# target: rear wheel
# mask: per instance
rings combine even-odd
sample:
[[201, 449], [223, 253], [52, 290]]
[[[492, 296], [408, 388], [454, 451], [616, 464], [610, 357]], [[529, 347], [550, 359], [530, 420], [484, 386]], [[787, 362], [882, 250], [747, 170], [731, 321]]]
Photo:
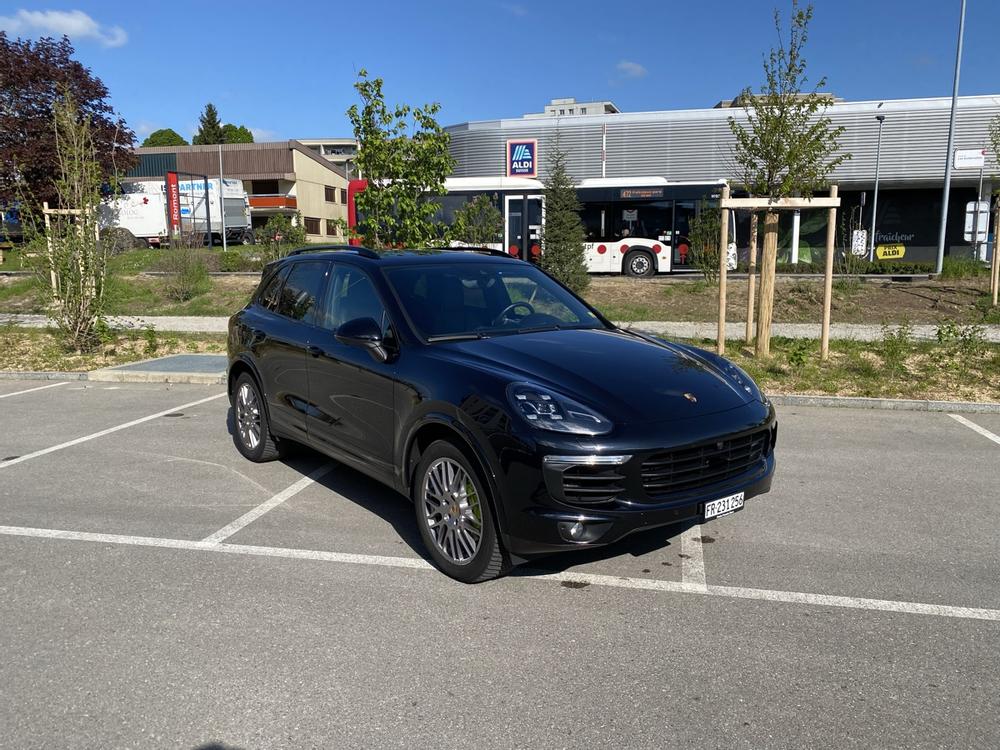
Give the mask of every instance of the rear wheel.
[[510, 568], [509, 558], [500, 546], [495, 522], [483, 481], [461, 451], [447, 441], [435, 441], [424, 452], [417, 468], [412, 493], [419, 531], [426, 547], [439, 568], [449, 576], [467, 583], [486, 581], [504, 575]]
[[633, 277], [648, 277], [656, 274], [656, 268], [654, 258], [648, 251], [642, 250], [631, 250], [626, 256], [624, 262], [624, 269], [626, 274]]
[[243, 373], [237, 380], [233, 394], [233, 404], [235, 426], [233, 438], [238, 451], [246, 458], [255, 462], [267, 462], [280, 457], [283, 452], [280, 444], [270, 431], [267, 415], [262, 396], [255, 380], [247, 373]]

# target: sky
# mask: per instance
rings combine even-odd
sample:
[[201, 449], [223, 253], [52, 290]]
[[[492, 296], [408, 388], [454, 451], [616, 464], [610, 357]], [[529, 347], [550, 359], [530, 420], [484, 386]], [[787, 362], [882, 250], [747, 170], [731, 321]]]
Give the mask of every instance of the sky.
[[[108, 86], [111, 102], [141, 138], [157, 128], [170, 127], [190, 139], [206, 101], [215, 103], [223, 121], [249, 126], [257, 140], [351, 136], [345, 111], [357, 98], [352, 86], [361, 67], [385, 80], [386, 100], [414, 105], [439, 101], [442, 125], [539, 113], [552, 97], [614, 101], [623, 112], [708, 107], [762, 81], [761, 57], [777, 40], [772, 14], [776, 7], [787, 16], [791, 0], [618, 0], [612, 3], [587, 0], [457, 0], [321, 2], [317, 0], [122, 2], [89, 0], [0, 2], [0, 28], [13, 38], [68, 34], [81, 61]], [[812, 81], [826, 76], [827, 90], [849, 101], [951, 95], [960, 0], [814, 0], [815, 12], [805, 56]], [[1000, 25], [1000, 0], [968, 0], [960, 94], [1000, 94], [995, 41]]]

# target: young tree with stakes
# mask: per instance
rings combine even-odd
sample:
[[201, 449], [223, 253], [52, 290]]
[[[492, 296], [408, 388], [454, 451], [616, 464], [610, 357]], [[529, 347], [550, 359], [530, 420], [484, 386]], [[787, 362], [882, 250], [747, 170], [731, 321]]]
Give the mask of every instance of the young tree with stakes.
[[[840, 164], [850, 158], [850, 154], [839, 152], [839, 139], [845, 128], [831, 126], [831, 119], [823, 114], [830, 103], [830, 97], [819, 93], [826, 81], [822, 77], [812, 89], [807, 91], [806, 61], [803, 56], [808, 27], [813, 15], [813, 5], [802, 8], [793, 0], [787, 42], [783, 33], [780, 13], [776, 10], [773, 15], [780, 43], [764, 59], [765, 83], [757, 95], [748, 87], [739, 96], [745, 115], [744, 119], [729, 118], [729, 125], [736, 140], [733, 151], [737, 181], [753, 195], [775, 202], [783, 198], [798, 197], [808, 198], [827, 185], [829, 175]], [[758, 356], [768, 356], [773, 305], [777, 248], [778, 212], [770, 208], [765, 215], [756, 351]]]
[[408, 105], [388, 106], [385, 101], [382, 78], [370, 78], [363, 68], [354, 86], [361, 98], [361, 106], [353, 105], [346, 111], [359, 145], [355, 165], [368, 181], [367, 188], [357, 194], [356, 203], [360, 217], [357, 233], [368, 247], [417, 247], [440, 243], [445, 228], [434, 217], [439, 207], [428, 197], [444, 194], [444, 181], [453, 168], [454, 162], [448, 149], [449, 136], [434, 119], [441, 107], [437, 102], [414, 108]]

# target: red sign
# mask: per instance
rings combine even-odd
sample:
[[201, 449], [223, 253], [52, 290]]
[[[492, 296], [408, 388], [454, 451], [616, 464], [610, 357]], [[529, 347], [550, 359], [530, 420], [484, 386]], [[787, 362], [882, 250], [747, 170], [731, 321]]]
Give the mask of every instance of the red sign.
[[166, 172], [167, 207], [169, 228], [172, 234], [180, 231], [181, 222], [178, 177], [177, 172]]

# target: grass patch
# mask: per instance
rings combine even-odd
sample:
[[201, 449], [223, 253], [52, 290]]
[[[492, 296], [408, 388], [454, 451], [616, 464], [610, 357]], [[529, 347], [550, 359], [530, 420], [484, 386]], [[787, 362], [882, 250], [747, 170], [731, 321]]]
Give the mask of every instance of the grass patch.
[[951, 279], [988, 278], [990, 271], [989, 265], [975, 259], [969, 258], [953, 258], [947, 257], [943, 259], [942, 270], [940, 275], [941, 279]]
[[0, 326], [0, 370], [25, 371], [65, 371], [80, 372], [127, 363], [156, 356], [183, 353], [224, 353], [226, 349], [226, 334], [165, 334], [141, 328], [126, 331], [116, 330], [107, 331], [102, 337], [102, 344], [94, 351], [81, 354], [66, 348], [54, 330]]
[[[831, 341], [829, 361], [821, 362], [819, 358], [819, 342], [814, 340], [798, 340], [776, 337], [771, 342], [772, 355], [766, 359], [757, 359], [751, 350], [731, 342], [726, 355], [751, 375], [766, 393], [828, 395], [956, 401], [985, 401], [1000, 402], [1000, 345], [985, 343], [977, 326], [946, 326], [941, 327], [937, 341], [913, 341], [905, 331], [886, 331], [881, 340], [872, 342]], [[693, 342], [705, 349], [714, 349], [714, 341]]]

